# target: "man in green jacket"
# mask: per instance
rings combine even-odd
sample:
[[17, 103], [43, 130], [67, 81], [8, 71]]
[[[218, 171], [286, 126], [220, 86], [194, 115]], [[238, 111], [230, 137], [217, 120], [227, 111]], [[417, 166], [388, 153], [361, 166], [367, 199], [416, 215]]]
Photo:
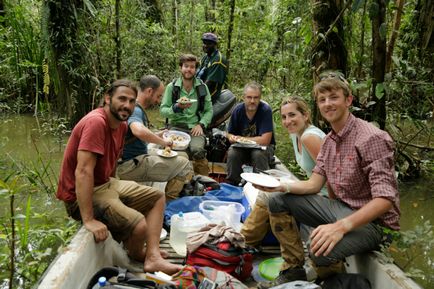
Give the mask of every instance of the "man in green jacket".
[[187, 132], [191, 135], [191, 141], [187, 152], [193, 161], [194, 173], [208, 176], [209, 171], [205, 148], [206, 142], [205, 130], [211, 122], [213, 113], [210, 93], [206, 85], [199, 79], [195, 78], [196, 69], [198, 65], [197, 57], [190, 54], [185, 54], [180, 57], [179, 62], [181, 77], [167, 85], [160, 108], [161, 115], [169, 120], [169, 124], [170, 128]]
[[206, 54], [202, 58], [200, 62], [200, 66], [197, 72], [196, 76], [202, 80], [207, 86], [210, 92], [211, 96], [212, 103], [215, 103], [217, 98], [220, 96], [222, 88], [225, 83], [227, 76], [228, 63], [226, 59], [222, 54], [217, 48], [218, 40], [217, 36], [213, 33], [208, 32], [202, 35], [203, 46], [203, 50]]

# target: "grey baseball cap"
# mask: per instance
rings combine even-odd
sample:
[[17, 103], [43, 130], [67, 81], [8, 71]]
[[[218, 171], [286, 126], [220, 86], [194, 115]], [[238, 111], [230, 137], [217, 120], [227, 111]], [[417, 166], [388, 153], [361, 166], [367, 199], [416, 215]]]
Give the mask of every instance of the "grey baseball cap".
[[211, 41], [216, 43], [218, 42], [218, 38], [217, 37], [214, 33], [209, 32], [202, 34], [202, 40], [206, 40]]

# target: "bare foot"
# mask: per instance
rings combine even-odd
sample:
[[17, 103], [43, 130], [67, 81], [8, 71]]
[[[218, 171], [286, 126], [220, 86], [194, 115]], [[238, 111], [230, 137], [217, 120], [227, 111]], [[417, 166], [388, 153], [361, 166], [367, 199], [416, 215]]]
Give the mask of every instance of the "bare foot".
[[[144, 262], [146, 258], [146, 249], [141, 252], [143, 253], [139, 255], [141, 256], [130, 256], [129, 254], [129, 257], [135, 260], [140, 262]], [[170, 255], [166, 250], [164, 250], [160, 249], [160, 254], [163, 259], [167, 259]]]
[[166, 260], [164, 260], [161, 256], [157, 256], [153, 255], [154, 256], [147, 256], [147, 257], [144, 263], [144, 271], [147, 272], [154, 272], [161, 271], [167, 274], [171, 275], [179, 271], [183, 268], [183, 266], [171, 263]]
[[163, 259], [167, 259], [169, 256], [169, 252], [165, 250], [161, 249], [160, 250], [160, 254]]

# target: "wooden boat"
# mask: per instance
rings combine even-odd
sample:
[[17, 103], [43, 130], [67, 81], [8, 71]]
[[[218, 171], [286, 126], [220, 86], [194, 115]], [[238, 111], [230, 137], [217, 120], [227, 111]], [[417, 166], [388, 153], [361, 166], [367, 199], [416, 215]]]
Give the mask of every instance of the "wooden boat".
[[[104, 266], [111, 266], [116, 265], [129, 268], [133, 270], [140, 270], [141, 264], [135, 263], [130, 263], [125, 253], [117, 242], [110, 238], [103, 243], [96, 244], [91, 233], [82, 227], [76, 234], [68, 246], [62, 249], [60, 253], [52, 263], [38, 283], [35, 288], [42, 289], [82, 289], [86, 288], [88, 282], [94, 273]], [[361, 273], [367, 277], [370, 281], [373, 289], [421, 289], [421, 287], [411, 279], [407, 277], [403, 271], [394, 264], [387, 263], [380, 252], [373, 252], [365, 254], [357, 255], [346, 258], [345, 266], [348, 273]], [[176, 254], [170, 247], [167, 240], [161, 243], [161, 247], [169, 251], [171, 262], [181, 264], [184, 258]], [[273, 247], [264, 247], [263, 254], [269, 258], [274, 257], [279, 255], [279, 248], [275, 246]], [[212, 165], [212, 173], [217, 177], [225, 171], [218, 165]], [[276, 168], [287, 173], [290, 172], [282, 165], [277, 165]], [[246, 285], [250, 286], [254, 285], [255, 281], [251, 281]]]

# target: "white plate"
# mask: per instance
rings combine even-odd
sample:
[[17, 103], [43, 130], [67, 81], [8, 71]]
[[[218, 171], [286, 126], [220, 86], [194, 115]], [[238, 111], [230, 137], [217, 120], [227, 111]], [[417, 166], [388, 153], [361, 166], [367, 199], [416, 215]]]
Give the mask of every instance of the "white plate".
[[171, 150], [171, 151], [170, 155], [168, 155], [164, 154], [164, 150], [163, 149], [159, 149], [158, 151], [157, 149], [157, 154], [162, 157], [169, 158], [171, 158], [176, 156], [179, 154], [175, 151]]
[[163, 228], [162, 228], [160, 236], [160, 241], [164, 240], [167, 236], [168, 235], [167, 231]]
[[235, 142], [242, 144], [248, 144], [252, 145], [253, 144], [257, 144], [255, 141], [246, 139], [241, 139], [243, 140], [238, 140]]
[[197, 102], [197, 99], [190, 99], [187, 101], [181, 102], [179, 98], [176, 102], [178, 103], [187, 104]]
[[265, 187], [271, 188], [275, 188], [279, 186], [280, 186], [280, 182], [275, 178], [271, 176], [263, 174], [251, 173], [242, 173], [240, 176], [247, 181], [253, 184], [254, 184]]

